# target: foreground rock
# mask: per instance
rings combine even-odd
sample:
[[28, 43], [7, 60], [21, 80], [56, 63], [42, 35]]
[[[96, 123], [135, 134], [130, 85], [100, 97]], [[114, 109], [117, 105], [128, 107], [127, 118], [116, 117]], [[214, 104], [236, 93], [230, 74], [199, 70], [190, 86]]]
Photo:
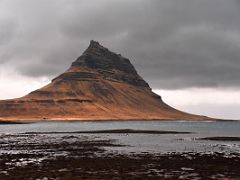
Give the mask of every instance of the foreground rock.
[[52, 80], [52, 82], [44, 87], [33, 92], [21, 98], [0, 101], [0, 120], [88, 120], [120, 120], [149, 119], [158, 119], [175, 120], [179, 119], [192, 120], [198, 120], [211, 119], [207, 117], [194, 115], [179, 111], [169, 106], [162, 101], [161, 97], [153, 93], [147, 82], [142, 79], [137, 73], [130, 61], [118, 54], [113, 53], [106, 48], [102, 46], [97, 42], [91, 41], [90, 45], [85, 51], [77, 60], [73, 62], [70, 68], [62, 74]]
[[104, 180], [113, 179], [136, 179], [149, 180], [169, 179], [173, 180], [178, 179], [222, 179], [240, 179], [240, 158], [239, 154], [234, 154], [214, 153], [206, 154], [189, 152], [183, 153], [169, 153], [165, 154], [144, 152], [140, 153], [123, 154], [106, 150], [106, 148], [124, 146], [111, 139], [101, 139], [101, 137], [72, 134], [56, 136], [52, 135], [26, 134], [8, 134], [0, 136], [0, 180], [31, 179], [61, 180], [98, 179]]

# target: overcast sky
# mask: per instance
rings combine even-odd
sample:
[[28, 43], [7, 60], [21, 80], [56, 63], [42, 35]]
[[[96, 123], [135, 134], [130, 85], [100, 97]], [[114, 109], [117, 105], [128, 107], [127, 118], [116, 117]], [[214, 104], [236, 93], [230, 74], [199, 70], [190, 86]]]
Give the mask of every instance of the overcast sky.
[[166, 102], [173, 106], [189, 112], [213, 116], [221, 118], [240, 119], [240, 12], [240, 0], [10, 0], [0, 0], [0, 99], [18, 97], [49, 82], [52, 78], [65, 70], [87, 47], [91, 39], [96, 40], [111, 50], [121, 54], [130, 59], [142, 77], [149, 82], [154, 91], [160, 94]]

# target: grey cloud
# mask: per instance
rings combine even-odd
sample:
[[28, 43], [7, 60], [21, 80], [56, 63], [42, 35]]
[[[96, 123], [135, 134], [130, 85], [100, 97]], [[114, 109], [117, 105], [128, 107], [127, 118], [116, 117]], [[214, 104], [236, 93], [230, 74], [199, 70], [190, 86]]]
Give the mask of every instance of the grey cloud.
[[52, 77], [60, 73], [65, 69], [84, 51], [91, 39], [97, 40], [110, 49], [131, 59], [140, 74], [150, 83], [153, 88], [167, 88], [165, 89], [196, 87], [227, 87], [240, 86], [240, 20], [239, 1], [235, 0], [161, 0], [113, 0], [87, 0], [53, 0], [49, 1], [19, 0], [7, 1], [2, 0], [0, 4], [0, 10], [6, 18], [15, 19], [18, 26], [11, 25], [11, 21], [0, 20], [0, 36], [4, 40], [0, 41], [0, 62], [6, 62], [21, 73], [28, 76], [48, 76]]
[[17, 24], [14, 22], [10, 20], [2, 20], [0, 26], [0, 46], [7, 44], [5, 43], [9, 43], [9, 42], [13, 37], [15, 33], [17, 28]]
[[0, 22], [0, 64], [4, 63], [6, 61], [10, 58], [10, 55], [8, 53], [10, 47], [11, 49], [11, 41], [17, 36], [18, 26], [17, 21], [16, 21], [12, 19], [1, 19]]
[[[147, 61], [142, 61], [142, 72], [154, 84], [162, 84], [166, 88], [181, 88], [195, 86], [201, 87], [222, 86], [236, 86], [240, 85], [240, 80], [238, 79], [240, 70], [240, 64], [239, 60], [240, 54], [239, 49], [240, 45], [237, 41], [235, 42], [223, 32], [218, 33], [217, 29], [212, 31], [205, 31], [194, 32], [194, 34], [187, 33], [186, 35], [182, 34], [178, 37], [171, 38], [158, 49], [147, 55], [146, 59], [159, 59], [159, 61], [151, 61], [151, 64]], [[159, 76], [159, 79], [153, 78]]]
[[236, 119], [234, 120], [239, 120], [240, 115], [239, 108], [240, 108], [239, 105], [233, 104], [228, 104], [220, 105], [214, 104], [216, 105], [211, 104], [203, 103], [205, 104], [191, 105], [182, 106], [176, 107], [184, 111], [197, 114], [202, 114], [204, 111], [204, 115], [206, 115], [210, 117], [230, 119], [231, 120]]

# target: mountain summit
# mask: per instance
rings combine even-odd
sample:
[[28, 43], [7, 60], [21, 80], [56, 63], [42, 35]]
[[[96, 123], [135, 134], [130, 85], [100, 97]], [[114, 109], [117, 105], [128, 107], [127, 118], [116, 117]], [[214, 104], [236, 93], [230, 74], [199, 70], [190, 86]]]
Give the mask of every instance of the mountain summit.
[[189, 114], [175, 109], [164, 103], [159, 95], [153, 93], [147, 82], [141, 77], [138, 74], [134, 67], [127, 58], [112, 52], [95, 41], [91, 41], [89, 46], [77, 60], [73, 62], [69, 69], [52, 80], [51, 83], [20, 98], [0, 101], [0, 119], [5, 120], [41, 120], [45, 119], [54, 120], [138, 120], [136, 119], [144, 120], [159, 119], [176, 120], [180, 119], [189, 120], [200, 120], [209, 119], [208, 117]]
[[92, 40], [89, 46], [81, 56], [77, 60], [73, 62], [69, 70], [52, 80], [54, 81], [59, 80], [81, 80], [85, 78], [99, 79], [103, 79], [111, 81], [127, 83], [135, 86], [150, 87], [137, 73], [135, 69], [128, 59], [125, 58], [118, 54], [113, 53], [106, 48], [102, 46], [97, 42]]

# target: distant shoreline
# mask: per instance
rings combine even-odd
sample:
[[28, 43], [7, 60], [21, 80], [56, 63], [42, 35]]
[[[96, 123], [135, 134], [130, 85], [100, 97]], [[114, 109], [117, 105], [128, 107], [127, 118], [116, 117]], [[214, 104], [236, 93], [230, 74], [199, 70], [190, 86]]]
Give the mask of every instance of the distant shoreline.
[[171, 131], [167, 131], [153, 130], [145, 130], [127, 129], [112, 129], [110, 130], [102, 130], [78, 131], [69, 132], [67, 131], [61, 132], [57, 131], [53, 132], [28, 132], [23, 134], [70, 134], [68, 133], [75, 134], [192, 134], [192, 132]]
[[0, 121], [0, 125], [11, 124], [27, 124], [32, 122], [17, 121], [7, 121], [3, 120], [5, 121], [1, 120]]
[[67, 123], [72, 122], [70, 123], [79, 122], [125, 122], [130, 121], [128, 122], [138, 121], [149, 122], [153, 121], [166, 122], [240, 122], [240, 120], [219, 119], [211, 120], [181, 120], [163, 119], [115, 119], [111, 120], [109, 119], [103, 120], [105, 119], [95, 120], [97, 119], [93, 120], [89, 119], [90, 120], [63, 120], [55, 119], [57, 120], [51, 119], [45, 120], [39, 119], [41, 120], [0, 120], [0, 125], [13, 124], [23, 124], [40, 123], [55, 123], [60, 122]]

